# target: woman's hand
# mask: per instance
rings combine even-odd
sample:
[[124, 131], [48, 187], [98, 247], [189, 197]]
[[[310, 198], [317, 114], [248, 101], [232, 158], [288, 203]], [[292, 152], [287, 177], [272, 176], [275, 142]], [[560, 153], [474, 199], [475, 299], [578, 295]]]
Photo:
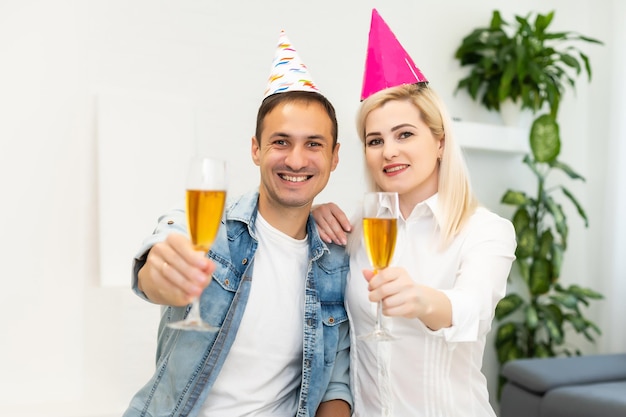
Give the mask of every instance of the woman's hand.
[[347, 242], [347, 234], [353, 229], [345, 213], [334, 203], [327, 203], [313, 206], [312, 214], [318, 227], [318, 231], [322, 240], [328, 243], [332, 242], [339, 245], [345, 245]]
[[376, 273], [372, 270], [363, 270], [363, 274], [369, 285], [369, 301], [374, 302], [382, 301], [384, 315], [392, 317], [418, 318], [428, 327], [433, 330], [452, 326], [452, 308], [448, 297], [443, 293], [433, 288], [416, 283], [404, 268], [396, 267], [388, 267]]

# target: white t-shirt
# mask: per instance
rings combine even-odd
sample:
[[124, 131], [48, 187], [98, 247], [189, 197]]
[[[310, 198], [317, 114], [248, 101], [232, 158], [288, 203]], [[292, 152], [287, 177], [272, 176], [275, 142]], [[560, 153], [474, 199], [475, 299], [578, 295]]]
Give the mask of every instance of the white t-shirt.
[[250, 296], [236, 338], [214, 385], [209, 393], [200, 413], [200, 417], [241, 416], [294, 416], [297, 411], [297, 394], [301, 381], [303, 346], [303, 327], [305, 280], [308, 264], [308, 238], [296, 240], [272, 227], [258, 214], [255, 225], [259, 243], [255, 256]]
[[356, 417], [405, 416], [419, 417], [436, 416], [496, 417], [489, 403], [486, 381], [481, 369], [486, 336], [490, 329], [496, 304], [505, 294], [507, 278], [514, 258], [515, 244], [515, 233], [511, 222], [482, 208], [478, 209], [447, 249], [439, 250], [437, 221], [435, 215], [438, 200], [436, 195], [416, 206], [407, 220], [399, 219], [396, 248], [391, 265], [404, 267], [416, 282], [444, 291], [452, 303], [452, 327], [433, 332], [417, 319], [383, 317], [384, 323], [398, 339], [390, 342], [371, 342], [359, 340], [355, 336], [371, 332], [374, 326], [376, 305], [368, 301], [367, 283], [362, 274], [362, 269], [371, 269], [362, 242], [352, 259], [346, 292], [346, 300], [351, 326], [351, 365]]

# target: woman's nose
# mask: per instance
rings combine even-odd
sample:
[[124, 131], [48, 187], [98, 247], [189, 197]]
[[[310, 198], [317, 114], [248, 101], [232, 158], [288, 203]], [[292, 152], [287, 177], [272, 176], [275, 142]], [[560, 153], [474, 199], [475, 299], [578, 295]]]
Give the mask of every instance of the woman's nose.
[[394, 141], [390, 141], [388, 140], [384, 142], [383, 149], [383, 156], [386, 160], [390, 160], [397, 156], [398, 154], [398, 149], [397, 145]]

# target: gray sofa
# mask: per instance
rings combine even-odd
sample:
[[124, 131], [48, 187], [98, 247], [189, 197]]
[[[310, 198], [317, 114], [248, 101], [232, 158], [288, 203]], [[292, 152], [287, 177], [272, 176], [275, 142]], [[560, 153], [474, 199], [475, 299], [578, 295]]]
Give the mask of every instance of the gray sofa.
[[507, 362], [502, 369], [502, 375], [508, 380], [503, 388], [500, 403], [500, 417], [626, 417], [626, 354], [604, 354], [598, 355], [536, 359], [522, 359]]

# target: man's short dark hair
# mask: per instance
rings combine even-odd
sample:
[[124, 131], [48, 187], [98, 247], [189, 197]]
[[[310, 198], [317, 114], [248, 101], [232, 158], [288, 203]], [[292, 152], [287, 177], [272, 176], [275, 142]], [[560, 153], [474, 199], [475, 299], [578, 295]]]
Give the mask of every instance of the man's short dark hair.
[[290, 91], [286, 92], [273, 94], [265, 98], [261, 104], [258, 111], [255, 136], [260, 145], [261, 133], [263, 129], [263, 122], [266, 116], [278, 105], [282, 103], [297, 102], [302, 102], [307, 103], [316, 102], [320, 103], [328, 115], [332, 123], [332, 127], [333, 149], [337, 143], [338, 133], [338, 124], [334, 107], [326, 97], [318, 93], [310, 91]]

